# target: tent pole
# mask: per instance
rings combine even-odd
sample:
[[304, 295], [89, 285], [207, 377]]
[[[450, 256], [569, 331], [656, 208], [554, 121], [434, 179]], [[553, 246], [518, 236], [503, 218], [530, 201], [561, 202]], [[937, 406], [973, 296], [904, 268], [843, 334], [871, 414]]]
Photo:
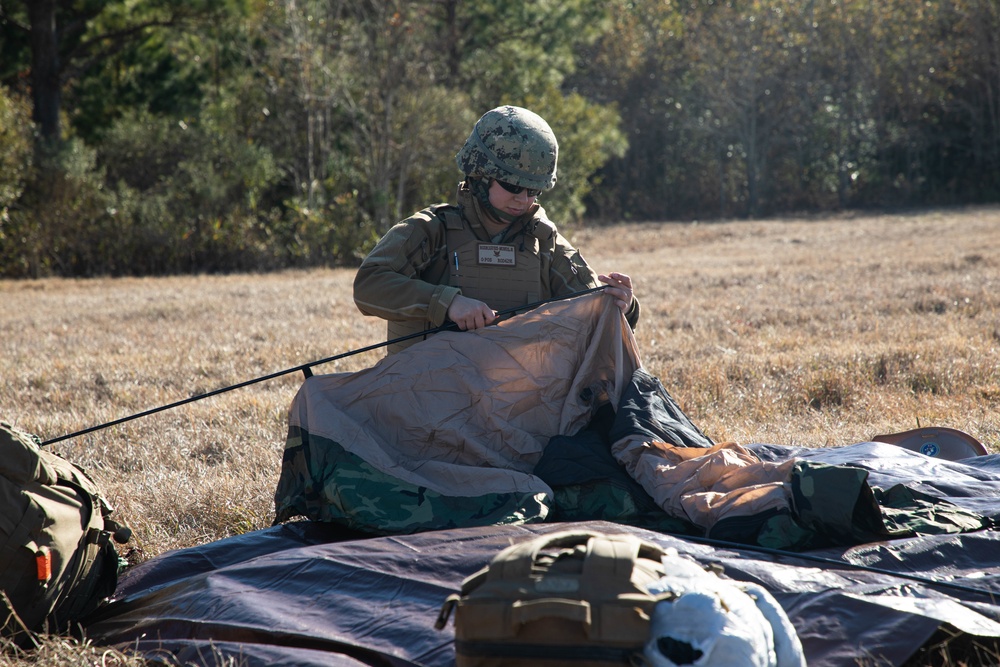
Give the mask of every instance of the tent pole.
[[[81, 430], [41, 442], [40, 446], [47, 446], [59, 442], [174, 408], [295, 372], [302, 372], [307, 379], [312, 375], [311, 367], [327, 363], [417, 337], [456, 329], [456, 324], [449, 322], [436, 328], [418, 332], [370, 345], [329, 357], [279, 371], [263, 376], [194, 396]], [[604, 290], [606, 286], [602, 285], [597, 287], [497, 312], [497, 321], [521, 311], [530, 310], [543, 305], [593, 293]]]

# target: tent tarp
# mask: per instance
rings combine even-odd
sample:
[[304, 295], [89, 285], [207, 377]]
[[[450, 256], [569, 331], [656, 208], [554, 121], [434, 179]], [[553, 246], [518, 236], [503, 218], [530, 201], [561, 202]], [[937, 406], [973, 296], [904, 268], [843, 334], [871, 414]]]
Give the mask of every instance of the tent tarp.
[[111, 603], [87, 624], [92, 640], [150, 653], [165, 649], [183, 661], [215, 666], [221, 655], [252, 665], [452, 665], [452, 630], [435, 631], [432, 624], [445, 597], [509, 543], [570, 525], [609, 532], [633, 532], [722, 569], [733, 578], [758, 582], [775, 596], [794, 624], [812, 667], [852, 664], [867, 656], [876, 664], [901, 665], [944, 625], [968, 638], [1000, 637], [1000, 537], [992, 528], [1000, 518], [1000, 454], [941, 462], [893, 445], [864, 441], [848, 447], [819, 449], [713, 442], [691, 422], [656, 379], [643, 370], [631, 332], [611, 301], [597, 294], [540, 308], [501, 325], [470, 333], [439, 334], [361, 372], [306, 379], [290, 409], [289, 432], [275, 500], [278, 521], [301, 515], [310, 519], [161, 556], [126, 573]]
[[[460, 527], [552, 521], [605, 520], [670, 530], [682, 523], [693, 532], [739, 542], [797, 550], [921, 534], [978, 530], [990, 523], [978, 508], [953, 505], [938, 496], [922, 494], [916, 487], [872, 489], [867, 472], [854, 461], [833, 462], [804, 455], [770, 460], [737, 443], [714, 443], [684, 413], [662, 385], [643, 368], [632, 332], [612, 300], [596, 294], [550, 304], [487, 329], [439, 334], [359, 372], [313, 376], [304, 382], [289, 408], [289, 428], [275, 500], [278, 522], [301, 516], [318, 521], [332, 521], [369, 534], [390, 535]], [[919, 471], [904, 468], [901, 480], [920, 482], [939, 465], [930, 458], [890, 445], [880, 445], [893, 467], [905, 454], [914, 463], [932, 462]], [[621, 471], [617, 480], [595, 479], [584, 470], [576, 481], [562, 474], [587, 456], [590, 468]], [[603, 411], [613, 413], [600, 430], [594, 426]]]
[[552, 490], [532, 472], [551, 436], [578, 432], [587, 425], [597, 404], [616, 403], [639, 363], [634, 337], [612, 300], [596, 294], [549, 305], [491, 327], [470, 332], [443, 332], [358, 372], [313, 376], [305, 381], [290, 406], [288, 435], [276, 497], [276, 517], [280, 521], [295, 517], [339, 521], [368, 532], [388, 534], [462, 526], [544, 520]]
[[95, 643], [132, 649], [151, 656], [164, 650], [183, 662], [216, 666], [221, 658], [233, 658], [247, 665], [412, 665], [449, 667], [454, 664], [452, 625], [440, 632], [432, 627], [445, 597], [509, 543], [570, 527], [612, 533], [628, 532], [673, 548], [705, 565], [718, 564], [730, 578], [759, 583], [774, 594], [797, 630], [810, 667], [840, 667], [870, 656], [878, 665], [902, 665], [943, 625], [988, 640], [1000, 636], [1000, 571], [1000, 536], [994, 531], [908, 538], [838, 550], [782, 555], [736, 546], [718, 546], [607, 522], [475, 527], [399, 536], [344, 540], [343, 528], [309, 521], [292, 523], [160, 556], [125, 573], [113, 601], [87, 624], [87, 634]]

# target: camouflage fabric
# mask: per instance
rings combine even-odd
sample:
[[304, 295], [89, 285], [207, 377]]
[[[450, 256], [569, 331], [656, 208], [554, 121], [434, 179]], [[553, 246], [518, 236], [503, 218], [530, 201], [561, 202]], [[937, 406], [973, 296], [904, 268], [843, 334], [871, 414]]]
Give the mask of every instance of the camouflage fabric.
[[603, 520], [667, 533], [697, 535], [702, 533], [688, 521], [668, 515], [660, 509], [639, 502], [629, 490], [614, 484], [598, 482], [592, 482], [584, 484], [554, 488], [554, 505], [551, 517], [552, 521], [565, 522], [588, 520]]
[[378, 470], [331, 440], [311, 434], [293, 425], [289, 430], [280, 478], [275, 497], [277, 523], [300, 515], [312, 520], [338, 523], [359, 531], [380, 535], [406, 534], [430, 530], [489, 525], [522, 524], [543, 521], [549, 513], [548, 498], [543, 494], [515, 493], [460, 497], [447, 496], [400, 480]]
[[898, 484], [885, 490], [873, 488], [875, 498], [879, 504], [887, 531], [894, 537], [911, 537], [917, 535], [952, 534], [979, 530], [990, 527], [990, 522], [983, 516], [929, 495], [921, 493], [902, 484]]
[[461, 150], [456, 156], [457, 167], [467, 176], [476, 176], [498, 180], [528, 188], [543, 190], [551, 189], [556, 184], [558, 146], [556, 138], [546, 121], [536, 114], [526, 109], [514, 106], [502, 106], [489, 111], [479, 119]]
[[449, 497], [402, 481], [379, 471], [331, 440], [311, 435], [297, 427], [290, 427], [282, 474], [276, 494], [276, 523], [300, 516], [319, 521], [334, 522], [352, 529], [379, 535], [406, 534], [430, 530], [486, 525], [524, 524], [548, 521], [604, 520], [656, 530], [681, 534], [697, 534], [690, 522], [671, 517], [649, 504], [637, 501], [630, 489], [603, 481], [556, 488], [554, 498], [541, 494], [490, 494], [472, 497]]
[[[852, 545], [922, 535], [952, 534], [980, 530], [989, 526], [989, 521], [981, 515], [942, 499], [923, 494], [900, 484], [886, 491], [869, 485], [868, 471], [859, 468], [804, 461], [795, 464], [789, 484], [792, 490], [794, 512], [776, 513], [760, 522], [755, 534], [733, 534], [733, 525], [712, 527], [713, 537], [759, 544], [771, 548], [802, 551], [837, 545]], [[743, 526], [749, 525], [744, 518]]]

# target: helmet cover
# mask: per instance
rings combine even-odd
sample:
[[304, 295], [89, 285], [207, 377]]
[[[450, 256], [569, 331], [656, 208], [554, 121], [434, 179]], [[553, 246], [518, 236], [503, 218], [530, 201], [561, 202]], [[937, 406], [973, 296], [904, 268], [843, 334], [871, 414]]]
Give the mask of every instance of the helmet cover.
[[456, 156], [456, 162], [460, 170], [468, 177], [480, 177], [498, 180], [527, 188], [543, 190], [551, 189], [556, 181], [558, 145], [554, 134], [546, 121], [532, 111], [519, 107], [507, 105], [490, 110], [479, 119], [462, 148]]

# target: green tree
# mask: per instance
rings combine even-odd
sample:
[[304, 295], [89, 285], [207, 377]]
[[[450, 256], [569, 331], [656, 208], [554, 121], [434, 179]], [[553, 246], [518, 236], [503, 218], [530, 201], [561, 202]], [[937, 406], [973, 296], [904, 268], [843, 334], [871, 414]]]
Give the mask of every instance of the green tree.
[[771, 186], [769, 168], [776, 152], [783, 145], [796, 110], [797, 86], [801, 79], [795, 70], [801, 62], [800, 53], [802, 37], [794, 3], [757, 0], [706, 5], [689, 17], [689, 32], [697, 32], [699, 39], [687, 41], [685, 51], [694, 75], [699, 82], [698, 130], [717, 140], [717, 146], [726, 146], [726, 155], [737, 158], [731, 164], [740, 170], [743, 214], [754, 217], [762, 211], [763, 198]]
[[[960, 26], [956, 57], [945, 72], [955, 81], [951, 85], [964, 93], [956, 104], [956, 112], [968, 128], [968, 140], [965, 146], [967, 159], [963, 162], [970, 176], [962, 180], [966, 182], [987, 181], [986, 190], [979, 196], [988, 201], [1000, 200], [1000, 5], [993, 0], [967, 0], [955, 3], [955, 11], [959, 18], [957, 22]], [[992, 175], [990, 179], [982, 179], [982, 175]], [[973, 180], [971, 174], [981, 175]]]
[[604, 105], [614, 104], [620, 113], [622, 130], [630, 145], [624, 157], [610, 160], [598, 174], [602, 185], [590, 192], [588, 214], [605, 219], [655, 219], [728, 214], [733, 186], [726, 180], [731, 170], [725, 169], [727, 142], [703, 130], [701, 82], [686, 50], [703, 39], [692, 17], [700, 7], [697, 3], [618, 0], [608, 5], [612, 18], [612, 29], [587, 51], [587, 65], [568, 82], [586, 97]]
[[25, 187], [25, 182], [31, 166], [31, 149], [32, 129], [29, 106], [24, 99], [16, 95], [10, 95], [7, 89], [0, 85], [0, 222], [4, 221], [9, 206], [19, 198]]
[[[329, 216], [334, 224], [380, 232], [416, 208], [450, 198], [459, 177], [453, 158], [478, 116], [502, 102], [517, 104], [546, 99], [548, 121], [561, 129], [559, 139], [567, 146], [600, 147], [594, 155], [578, 155], [574, 161], [593, 169], [614, 153], [616, 116], [612, 111], [594, 107], [588, 114], [601, 119], [604, 139], [591, 145], [582, 134], [597, 130], [587, 119], [590, 102], [579, 96], [559, 105], [554, 97], [573, 66], [575, 49], [597, 37], [601, 29], [602, 3], [580, 0], [568, 3], [428, 2], [421, 0], [298, 2], [284, 1], [268, 8], [269, 20], [255, 24], [261, 37], [248, 39], [256, 69], [263, 74], [257, 83], [269, 86], [268, 106], [282, 132], [270, 135], [272, 149], [295, 179], [294, 208], [304, 216]], [[569, 187], [586, 188], [586, 178], [568, 178], [551, 201], [567, 203], [564, 215], [578, 214], [581, 189], [575, 194]], [[557, 116], [563, 109], [568, 114], [564, 122]]]
[[559, 143], [558, 178], [557, 187], [550, 193], [544, 194], [541, 200], [547, 211], [556, 211], [562, 217], [571, 221], [579, 221], [585, 213], [585, 199], [596, 184], [592, 181], [595, 172], [610, 159], [623, 157], [629, 144], [618, 127], [621, 119], [614, 108], [592, 104], [579, 94], [562, 94], [555, 89], [528, 96], [521, 102], [546, 118], [552, 118], [551, 125]]
[[137, 6], [124, 2], [106, 2], [102, 0], [8, 0], [0, 5], [0, 23], [3, 27], [0, 50], [7, 58], [1, 80], [17, 80], [25, 72], [29, 73], [33, 107], [33, 118], [38, 125], [41, 140], [46, 143], [59, 142], [63, 137], [61, 115], [67, 91], [72, 95], [76, 85], [93, 69], [136, 43], [147, 40], [156, 29], [184, 27], [193, 21], [213, 16], [220, 10], [223, 0], [203, 0], [181, 3], [158, 0]]
[[32, 163], [32, 125], [30, 119], [30, 103], [17, 95], [12, 95], [0, 85], [0, 275], [22, 274], [26, 270], [29, 259], [16, 253], [15, 248], [23, 246], [25, 238], [33, 230], [23, 228], [15, 211], [13, 218], [9, 208], [16, 205], [27, 185]]
[[469, 92], [471, 107], [485, 111], [498, 105], [501, 99], [521, 100], [540, 91], [561, 88], [566, 77], [576, 71], [583, 49], [592, 44], [611, 28], [611, 13], [607, 3], [593, 0], [564, 0], [560, 3], [541, 0], [463, 2], [459, 0], [441, 0], [430, 5], [437, 8], [435, 30], [430, 36], [433, 46], [445, 56], [445, 73], [449, 87]]

